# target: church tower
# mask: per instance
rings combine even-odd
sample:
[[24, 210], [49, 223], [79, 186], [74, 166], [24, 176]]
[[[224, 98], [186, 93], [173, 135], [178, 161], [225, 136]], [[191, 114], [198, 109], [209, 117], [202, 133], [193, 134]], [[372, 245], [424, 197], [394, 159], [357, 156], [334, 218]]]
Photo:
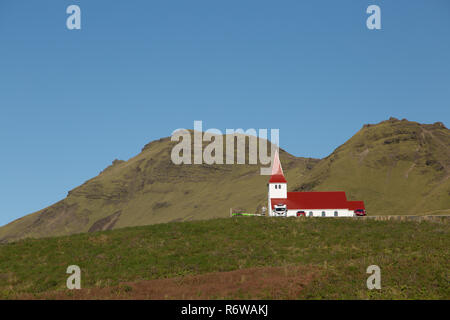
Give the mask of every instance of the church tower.
[[272, 174], [268, 184], [268, 209], [270, 213], [272, 210], [271, 203], [271, 199], [287, 199], [287, 182], [284, 176], [279, 157], [278, 149], [275, 154], [272, 169]]

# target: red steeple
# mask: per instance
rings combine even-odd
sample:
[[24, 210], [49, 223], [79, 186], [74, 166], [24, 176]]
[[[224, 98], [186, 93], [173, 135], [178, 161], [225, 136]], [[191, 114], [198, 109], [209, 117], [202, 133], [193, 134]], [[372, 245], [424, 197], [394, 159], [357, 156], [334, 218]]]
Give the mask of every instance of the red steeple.
[[279, 160], [278, 150], [277, 150], [274, 157], [274, 160], [272, 168], [272, 173], [269, 183], [287, 183], [286, 179], [285, 179], [281, 165], [280, 158]]

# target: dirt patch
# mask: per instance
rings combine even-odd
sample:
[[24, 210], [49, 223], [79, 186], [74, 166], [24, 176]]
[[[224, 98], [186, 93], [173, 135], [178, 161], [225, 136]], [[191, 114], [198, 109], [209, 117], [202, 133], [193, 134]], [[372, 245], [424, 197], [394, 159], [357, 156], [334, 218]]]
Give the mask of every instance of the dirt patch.
[[170, 206], [171, 204], [167, 202], [158, 202], [154, 204], [152, 208], [154, 209], [152, 210], [157, 210], [162, 208], [166, 208]]
[[150, 299], [154, 300], [177, 299], [283, 299], [294, 299], [298, 297], [303, 288], [319, 275], [317, 267], [295, 266], [287, 266], [285, 267], [269, 267], [244, 269], [227, 272], [220, 272], [164, 279], [149, 280], [137, 282], [126, 282], [114, 287], [98, 288], [90, 288], [78, 290], [47, 293], [33, 298], [44, 299], [121, 299]]
[[113, 214], [106, 217], [98, 220], [92, 225], [88, 231], [89, 232], [94, 232], [99, 231], [110, 230], [112, 229], [119, 218], [121, 214], [121, 211], [118, 211]]

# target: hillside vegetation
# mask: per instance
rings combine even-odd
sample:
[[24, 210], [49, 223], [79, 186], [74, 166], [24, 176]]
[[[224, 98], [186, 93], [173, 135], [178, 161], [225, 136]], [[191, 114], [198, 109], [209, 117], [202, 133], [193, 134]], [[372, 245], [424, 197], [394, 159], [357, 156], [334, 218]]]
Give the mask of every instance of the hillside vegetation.
[[[166, 299], [177, 298], [202, 298], [339, 299], [449, 299], [449, 254], [450, 240], [448, 219], [438, 222], [420, 222], [380, 221], [345, 218], [255, 218], [227, 218], [202, 221], [162, 224], [42, 239], [31, 239], [0, 245], [0, 298], [152, 298]], [[81, 268], [82, 292], [67, 291], [66, 286], [66, 267], [75, 264]], [[366, 268], [374, 264], [381, 268], [381, 290], [368, 290]]]
[[344, 144], [335, 150], [331, 155], [320, 161], [306, 177], [297, 179], [300, 183], [295, 190], [306, 190], [310, 189], [319, 191], [332, 190], [345, 190], [351, 199], [360, 199], [365, 201], [367, 209], [370, 215], [412, 215], [449, 213], [450, 205], [450, 132], [440, 122], [433, 125], [424, 125], [404, 120], [392, 119], [376, 125], [367, 125]]
[[[27, 237], [54, 236], [168, 222], [208, 219], [228, 216], [230, 208], [240, 208], [254, 213], [267, 203], [267, 176], [259, 175], [260, 165], [174, 165], [170, 158], [171, 150], [176, 143], [165, 138], [150, 143], [143, 148], [141, 153], [127, 161], [117, 160], [97, 176], [71, 191], [65, 199], [47, 208], [19, 219], [0, 228], [0, 241], [7, 242]], [[375, 125], [366, 125], [344, 144], [324, 159], [298, 158], [281, 149], [280, 155], [289, 191], [346, 191], [349, 200], [364, 200], [369, 215], [414, 215], [450, 213], [450, 131], [441, 123], [428, 125], [402, 120], [391, 119]]]

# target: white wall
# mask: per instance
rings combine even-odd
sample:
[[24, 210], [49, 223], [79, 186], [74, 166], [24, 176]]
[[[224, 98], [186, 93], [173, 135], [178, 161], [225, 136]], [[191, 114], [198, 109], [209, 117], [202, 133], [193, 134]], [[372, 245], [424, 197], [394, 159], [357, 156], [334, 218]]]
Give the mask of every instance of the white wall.
[[[305, 211], [308, 218], [311, 211], [314, 217], [322, 217], [322, 212], [325, 211], [325, 217], [335, 217], [334, 212], [337, 211], [338, 213], [337, 217], [351, 217], [355, 215], [353, 210], [343, 209], [330, 209], [318, 210], [297, 209], [293, 210], [288, 210], [287, 217], [292, 216], [296, 217], [298, 211]], [[269, 183], [268, 200], [268, 216], [274, 216], [271, 205], [271, 198], [287, 199], [287, 183]], [[277, 188], [274, 188], [276, 184]], [[278, 188], [279, 185], [282, 188]]]
[[[283, 198], [283, 199], [287, 198], [287, 183], [270, 183], [269, 186], [269, 199], [272, 198]], [[281, 189], [278, 187], [281, 186]], [[274, 187], [277, 186], [277, 188]]]
[[338, 217], [350, 217], [354, 216], [354, 212], [352, 210], [344, 209], [334, 209], [314, 210], [307, 210], [299, 209], [297, 210], [288, 210], [287, 216], [297, 216], [297, 212], [300, 211], [305, 211], [306, 215], [306, 217], [309, 217], [310, 212], [313, 212], [313, 217], [322, 217], [322, 213], [324, 210], [325, 214], [325, 217], [335, 217], [333, 212], [337, 211], [338, 213]]

